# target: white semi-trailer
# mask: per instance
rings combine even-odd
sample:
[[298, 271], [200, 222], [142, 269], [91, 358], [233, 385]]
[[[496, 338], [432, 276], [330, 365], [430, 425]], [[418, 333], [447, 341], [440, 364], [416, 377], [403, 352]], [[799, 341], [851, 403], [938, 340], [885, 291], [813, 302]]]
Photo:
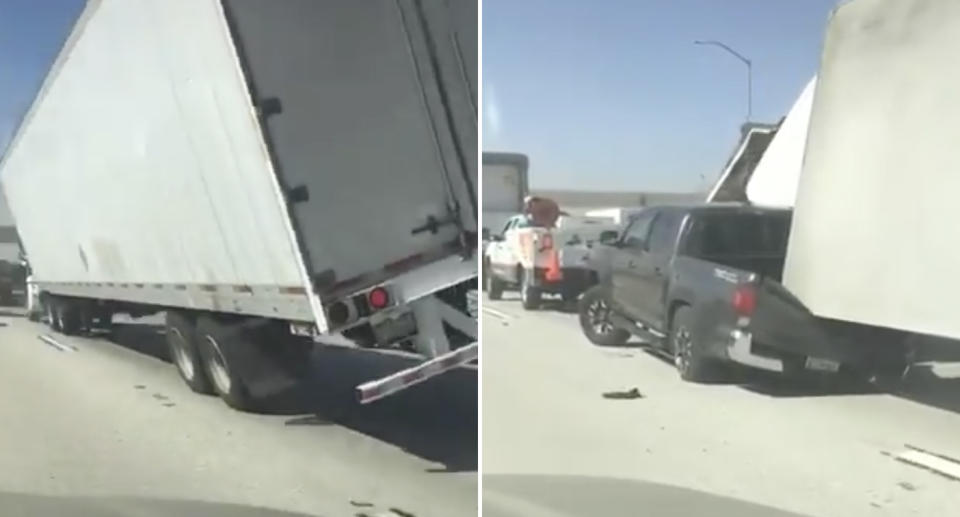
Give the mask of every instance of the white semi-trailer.
[[839, 6], [833, 15], [825, 41], [798, 189], [783, 281], [813, 313], [840, 320], [960, 339], [960, 322], [953, 309], [960, 283], [955, 271], [960, 261], [960, 231], [954, 220], [955, 195], [960, 189], [960, 152], [954, 142], [960, 133], [960, 70], [951, 65], [960, 49], [960, 2], [953, 0], [855, 0]]
[[164, 311], [172, 358], [189, 387], [198, 392], [216, 392], [232, 407], [249, 408], [259, 379], [302, 367], [315, 334], [342, 333], [369, 348], [405, 348], [429, 359], [420, 366], [357, 388], [362, 402], [373, 400], [477, 358], [476, 319], [467, 308], [467, 292], [475, 289], [477, 273], [477, 4], [475, 0], [430, 1], [420, 0], [89, 0], [0, 164], [0, 176], [30, 263], [32, 279], [48, 321], [59, 333], [75, 334], [109, 322], [114, 313], [147, 314]]

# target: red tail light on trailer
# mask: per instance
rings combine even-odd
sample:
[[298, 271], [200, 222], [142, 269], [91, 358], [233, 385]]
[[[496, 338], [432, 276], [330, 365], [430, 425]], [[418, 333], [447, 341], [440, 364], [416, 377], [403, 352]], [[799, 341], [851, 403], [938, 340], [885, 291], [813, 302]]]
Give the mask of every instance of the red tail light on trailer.
[[735, 312], [740, 316], [751, 316], [756, 308], [756, 293], [754, 287], [746, 284], [737, 288], [733, 294], [732, 303]]
[[386, 289], [379, 287], [371, 290], [368, 294], [368, 301], [371, 307], [376, 310], [382, 309], [388, 306], [390, 302], [389, 294]]

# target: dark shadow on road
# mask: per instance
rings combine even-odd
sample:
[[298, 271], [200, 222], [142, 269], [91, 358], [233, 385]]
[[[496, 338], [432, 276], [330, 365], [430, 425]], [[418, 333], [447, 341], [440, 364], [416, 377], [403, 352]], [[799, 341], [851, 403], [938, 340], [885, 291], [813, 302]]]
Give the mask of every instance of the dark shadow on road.
[[103, 337], [120, 346], [168, 363], [172, 363], [165, 340], [164, 327], [159, 325], [128, 323], [114, 323], [111, 335], [96, 335], [92, 337]]
[[477, 371], [464, 369], [448, 372], [390, 397], [365, 405], [356, 402], [354, 390], [359, 383], [387, 375], [418, 363], [415, 359], [333, 346], [320, 346], [314, 353], [312, 375], [293, 389], [266, 398], [270, 412], [295, 416], [285, 422], [290, 426], [321, 425], [340, 425], [395, 445], [426, 460], [442, 464], [444, 468], [430, 470], [438, 472], [473, 472], [477, 470], [478, 436]]
[[816, 375], [790, 376], [756, 370], [743, 369], [736, 372], [738, 377], [734, 383], [743, 389], [757, 394], [779, 398], [793, 398], [818, 397], [844, 395], [866, 395], [879, 393], [880, 389], [861, 379], [839, 375]]
[[[448, 372], [402, 392], [368, 405], [361, 405], [355, 400], [354, 389], [358, 384], [387, 375], [416, 364], [417, 359], [335, 346], [318, 346], [311, 357], [312, 367], [305, 378], [294, 384], [280, 383], [279, 391], [271, 393], [257, 393], [262, 413], [289, 416], [284, 424], [291, 427], [340, 425], [399, 447], [417, 456], [443, 465], [437, 472], [472, 472], [477, 470], [478, 434], [477, 371], [464, 369]], [[118, 345], [159, 360], [170, 362], [162, 326], [142, 324], [116, 324], [109, 340]]]
[[957, 376], [943, 377], [936, 373], [931, 364], [919, 364], [912, 367], [901, 385], [892, 390], [891, 393], [899, 397], [918, 403], [957, 413], [960, 413], [960, 372]]

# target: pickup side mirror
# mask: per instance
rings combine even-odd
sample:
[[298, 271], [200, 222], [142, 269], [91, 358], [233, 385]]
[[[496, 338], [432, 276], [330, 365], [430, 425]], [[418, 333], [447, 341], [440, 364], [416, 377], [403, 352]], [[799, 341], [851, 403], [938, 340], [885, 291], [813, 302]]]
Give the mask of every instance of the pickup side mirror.
[[611, 245], [616, 243], [619, 237], [618, 232], [613, 230], [607, 230], [600, 233], [598, 241], [602, 244]]
[[490, 231], [489, 228], [485, 227], [482, 230], [481, 238], [483, 241], [487, 241], [491, 239]]

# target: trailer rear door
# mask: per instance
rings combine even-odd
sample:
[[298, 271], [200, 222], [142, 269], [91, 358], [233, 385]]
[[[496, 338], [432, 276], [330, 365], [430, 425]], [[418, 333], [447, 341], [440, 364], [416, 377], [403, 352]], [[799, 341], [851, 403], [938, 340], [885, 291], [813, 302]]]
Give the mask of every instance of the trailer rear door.
[[316, 291], [326, 300], [367, 286], [474, 244], [476, 228], [476, 2], [461, 0], [422, 3], [418, 0], [273, 0], [222, 0], [228, 22], [279, 181], [287, 193], [288, 204]]

